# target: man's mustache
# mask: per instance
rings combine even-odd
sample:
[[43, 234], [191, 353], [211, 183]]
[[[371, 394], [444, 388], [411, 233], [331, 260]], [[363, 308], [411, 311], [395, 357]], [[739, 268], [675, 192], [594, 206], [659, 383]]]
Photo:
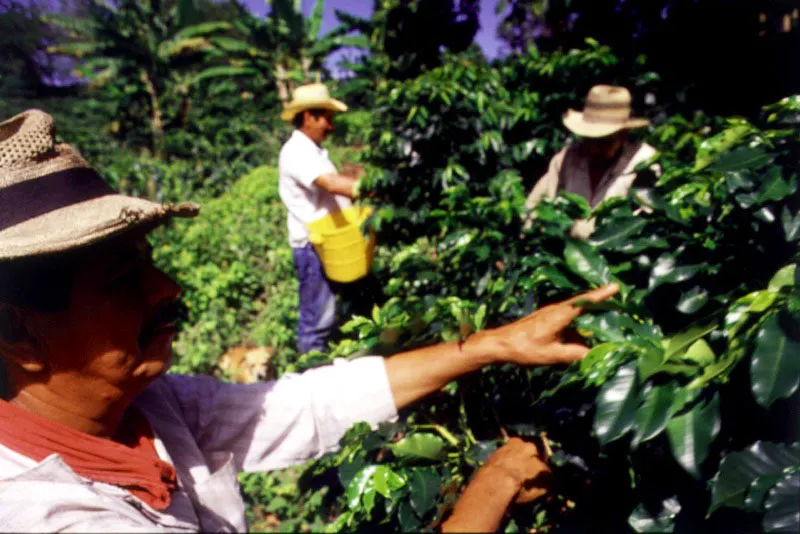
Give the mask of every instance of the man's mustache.
[[188, 310], [184, 303], [180, 300], [173, 300], [158, 307], [149, 320], [145, 324], [142, 330], [141, 339], [145, 340], [157, 330], [171, 323], [180, 324], [187, 318]]

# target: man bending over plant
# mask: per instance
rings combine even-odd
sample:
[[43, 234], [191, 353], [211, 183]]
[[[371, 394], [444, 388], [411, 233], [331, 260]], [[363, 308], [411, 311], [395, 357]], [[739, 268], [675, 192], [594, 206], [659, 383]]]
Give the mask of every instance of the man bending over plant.
[[[332, 451], [346, 430], [360, 420], [373, 424], [396, 417], [398, 410], [439, 389], [456, 378], [491, 364], [545, 365], [564, 364], [583, 358], [588, 351], [584, 345], [561, 342], [563, 330], [583, 311], [576, 299], [599, 302], [616, 294], [617, 286], [603, 287], [566, 302], [548, 306], [510, 325], [477, 333], [465, 341], [429, 347], [388, 357], [362, 357], [264, 383], [230, 385], [211, 377], [168, 374], [176, 328], [180, 287], [153, 264], [146, 233], [171, 218], [197, 215], [195, 204], [164, 205], [118, 194], [68, 145], [55, 143], [51, 116], [31, 109], [0, 124], [0, 355], [7, 382], [0, 408], [0, 523], [6, 531], [235, 532], [247, 529], [236, 473], [276, 470]], [[514, 439], [496, 452], [469, 485], [445, 530], [493, 530], [499, 525], [506, 508], [513, 500], [524, 501], [544, 493], [541, 477], [547, 470], [532, 445]]]
[[[583, 112], [568, 110], [563, 119], [564, 126], [580, 138], [577, 142], [561, 150], [551, 160], [546, 174], [540, 178], [528, 197], [525, 205], [530, 211], [544, 198], [554, 198], [561, 190], [584, 197], [592, 209], [602, 201], [615, 196], [623, 196], [627, 194], [637, 176], [634, 170], [638, 164], [648, 160], [656, 154], [656, 150], [646, 143], [632, 142], [629, 138], [629, 130], [650, 124], [646, 119], [631, 118], [631, 96], [627, 88], [602, 85], [596, 85], [589, 91]], [[595, 230], [594, 219], [576, 221], [571, 231], [573, 237], [585, 239]], [[532, 223], [533, 211], [527, 215], [526, 227]]]

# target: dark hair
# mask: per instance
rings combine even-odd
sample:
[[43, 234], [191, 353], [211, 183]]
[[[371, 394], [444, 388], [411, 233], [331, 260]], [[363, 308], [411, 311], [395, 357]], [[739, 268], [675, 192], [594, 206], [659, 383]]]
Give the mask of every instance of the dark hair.
[[44, 313], [64, 311], [69, 307], [75, 271], [79, 254], [71, 252], [63, 254], [52, 254], [27, 258], [7, 260], [0, 262], [0, 303]]
[[299, 129], [303, 127], [304, 122], [305, 112], [309, 112], [313, 116], [316, 118], [326, 113], [328, 111], [326, 109], [318, 108], [313, 108], [300, 111], [296, 113], [292, 121], [295, 128]]
[[[73, 286], [74, 275], [77, 263], [77, 254], [71, 252], [64, 254], [53, 254], [28, 258], [0, 261], [0, 303], [44, 313], [63, 311], [69, 307]], [[5, 359], [0, 354], [0, 398], [8, 400], [10, 392]], [[0, 336], [9, 339], [15, 337], [14, 330], [5, 314], [0, 313]]]

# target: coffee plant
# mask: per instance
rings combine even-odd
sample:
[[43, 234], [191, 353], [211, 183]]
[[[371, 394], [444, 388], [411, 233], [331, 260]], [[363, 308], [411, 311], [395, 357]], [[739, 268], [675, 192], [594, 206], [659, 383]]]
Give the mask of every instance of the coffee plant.
[[[414, 80], [387, 84], [377, 96], [381, 122], [364, 157], [373, 167], [365, 182], [377, 210], [369, 223], [383, 245], [375, 264], [386, 297], [370, 316], [351, 319], [328, 357], [393, 353], [436, 342], [464, 339], [477, 330], [504, 324], [549, 303], [613, 281], [621, 285], [620, 295], [577, 320], [574, 327], [592, 348], [586, 359], [563, 369], [494, 367], [461, 379], [377, 430], [358, 424], [343, 438], [340, 452], [311, 464], [299, 481], [310, 492], [326, 486], [326, 512], [336, 517], [329, 530], [429, 530], [437, 528], [478, 465], [508, 436], [522, 436], [549, 450], [555, 481], [547, 499], [510, 511], [506, 530], [642, 532], [797, 530], [800, 522], [796, 504], [800, 472], [797, 414], [800, 376], [800, 299], [797, 131], [798, 97], [785, 98], [756, 119], [673, 116], [643, 134], [660, 149], [658, 176], [645, 164], [630, 196], [604, 202], [592, 211], [583, 199], [567, 193], [537, 206], [532, 227], [523, 228], [524, 195], [566, 137], [558, 125], [558, 113], [581, 104], [577, 78], [613, 80], [615, 59], [607, 49], [592, 47], [543, 59], [533, 53], [498, 66], [474, 65], [456, 58]], [[567, 238], [573, 219], [595, 217], [598, 229], [587, 242]]]

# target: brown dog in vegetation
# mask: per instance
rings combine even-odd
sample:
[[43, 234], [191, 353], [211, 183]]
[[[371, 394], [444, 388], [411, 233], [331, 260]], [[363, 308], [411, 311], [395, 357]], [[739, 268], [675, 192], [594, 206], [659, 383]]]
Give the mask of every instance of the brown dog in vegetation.
[[218, 369], [235, 383], [252, 383], [262, 381], [272, 377], [272, 370], [269, 363], [274, 351], [271, 347], [238, 346], [230, 349], [221, 357], [218, 363]]

